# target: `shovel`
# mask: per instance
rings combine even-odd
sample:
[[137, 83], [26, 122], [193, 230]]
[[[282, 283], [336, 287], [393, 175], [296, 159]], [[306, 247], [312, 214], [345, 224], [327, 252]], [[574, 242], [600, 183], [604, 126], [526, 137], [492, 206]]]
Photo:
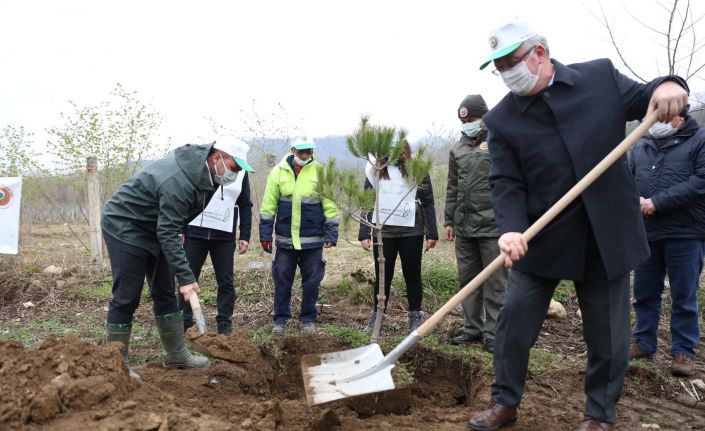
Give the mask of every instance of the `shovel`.
[[189, 301], [196, 324], [198, 330], [200, 334], [204, 334], [206, 331], [206, 326], [205, 321], [202, 310], [197, 293], [194, 291], [192, 291], [189, 297]]
[[[457, 293], [416, 330], [409, 335], [386, 356], [382, 352], [380, 346], [375, 343], [355, 349], [331, 353], [307, 355], [302, 357], [302, 372], [308, 405], [316, 405], [354, 396], [394, 389], [391, 371], [402, 354], [436, 327], [447, 314], [486, 281], [488, 277], [504, 264], [504, 256], [500, 254], [472, 280]], [[654, 111], [616, 147], [575, 185], [542, 216], [524, 232], [523, 236], [527, 242], [535, 236], [632, 146], [658, 120], [658, 112]]]

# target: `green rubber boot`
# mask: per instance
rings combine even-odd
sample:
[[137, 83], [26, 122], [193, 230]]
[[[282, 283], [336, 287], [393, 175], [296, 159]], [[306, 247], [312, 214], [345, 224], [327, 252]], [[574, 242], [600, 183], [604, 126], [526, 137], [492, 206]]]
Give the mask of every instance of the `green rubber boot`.
[[186, 348], [184, 334], [183, 313], [181, 311], [160, 316], [156, 316], [156, 321], [158, 330], [164, 350], [162, 357], [164, 368], [204, 368], [210, 366], [210, 361], [205, 357], [194, 355]]
[[121, 350], [124, 362], [129, 371], [130, 377], [136, 380], [141, 380], [141, 378], [133, 369], [129, 367], [128, 359], [129, 341], [130, 340], [132, 324], [116, 324], [106, 323], [106, 342], [120, 342], [123, 346]]

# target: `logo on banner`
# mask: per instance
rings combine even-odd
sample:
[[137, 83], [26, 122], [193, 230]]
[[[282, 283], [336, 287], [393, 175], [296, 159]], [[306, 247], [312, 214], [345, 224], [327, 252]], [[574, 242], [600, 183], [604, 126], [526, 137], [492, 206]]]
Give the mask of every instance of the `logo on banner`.
[[13, 197], [11, 189], [6, 185], [2, 184], [4, 185], [0, 185], [0, 209], [3, 209], [9, 207], [13, 201]]

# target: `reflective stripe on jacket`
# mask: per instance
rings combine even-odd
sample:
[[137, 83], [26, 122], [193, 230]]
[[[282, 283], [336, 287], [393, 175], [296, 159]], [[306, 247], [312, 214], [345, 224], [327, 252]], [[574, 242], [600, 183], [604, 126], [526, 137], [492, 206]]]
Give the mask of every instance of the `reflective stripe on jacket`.
[[338, 211], [334, 201], [320, 197], [316, 191], [316, 186], [318, 179], [318, 171], [322, 166], [315, 160], [300, 169], [299, 175], [295, 175], [292, 163], [293, 155], [288, 155], [269, 174], [261, 208], [260, 241], [271, 241], [274, 233], [276, 234], [276, 247], [299, 250], [322, 247], [325, 241], [336, 245], [338, 232]]

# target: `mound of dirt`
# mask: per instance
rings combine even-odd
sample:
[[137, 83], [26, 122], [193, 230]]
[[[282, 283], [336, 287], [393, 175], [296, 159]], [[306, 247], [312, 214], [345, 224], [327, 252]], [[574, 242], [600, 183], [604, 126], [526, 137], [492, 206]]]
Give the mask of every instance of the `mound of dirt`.
[[117, 344], [99, 346], [79, 340], [75, 335], [68, 333], [61, 339], [51, 335], [35, 350], [25, 350], [20, 343], [0, 339], [0, 428], [13, 428], [29, 423], [44, 423], [50, 421], [60, 414], [69, 411], [85, 410], [110, 401], [126, 399], [139, 385], [130, 378], [124, 364]]

